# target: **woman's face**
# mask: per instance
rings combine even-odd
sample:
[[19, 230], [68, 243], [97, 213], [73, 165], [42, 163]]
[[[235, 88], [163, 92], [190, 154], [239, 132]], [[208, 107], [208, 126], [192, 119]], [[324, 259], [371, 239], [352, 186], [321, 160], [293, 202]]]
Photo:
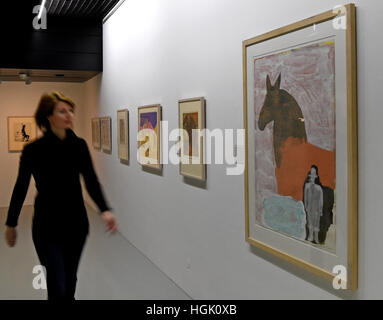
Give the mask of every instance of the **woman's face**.
[[316, 170], [315, 168], [311, 168], [310, 173], [310, 182], [315, 182], [315, 180], [317, 176]]
[[52, 115], [48, 116], [48, 120], [50, 123], [51, 128], [54, 127], [57, 129], [73, 129], [74, 111], [73, 109], [70, 105], [65, 102], [59, 101], [55, 106]]

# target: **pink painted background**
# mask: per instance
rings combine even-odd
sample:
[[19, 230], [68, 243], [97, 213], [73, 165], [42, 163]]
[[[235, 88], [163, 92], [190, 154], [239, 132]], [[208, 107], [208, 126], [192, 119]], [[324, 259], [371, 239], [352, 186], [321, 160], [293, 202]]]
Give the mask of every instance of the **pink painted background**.
[[267, 125], [264, 131], [259, 130], [257, 124], [259, 116], [266, 94], [266, 76], [269, 75], [273, 86], [280, 72], [281, 74], [281, 82], [280, 89], [284, 89], [296, 99], [303, 113], [308, 142], [320, 148], [330, 151], [335, 151], [335, 45], [333, 41], [301, 47], [293, 50], [254, 59], [254, 86], [255, 138], [255, 162], [256, 218], [257, 222], [263, 225], [263, 200], [277, 193], [277, 184], [275, 176], [275, 167], [273, 145], [272, 122]]

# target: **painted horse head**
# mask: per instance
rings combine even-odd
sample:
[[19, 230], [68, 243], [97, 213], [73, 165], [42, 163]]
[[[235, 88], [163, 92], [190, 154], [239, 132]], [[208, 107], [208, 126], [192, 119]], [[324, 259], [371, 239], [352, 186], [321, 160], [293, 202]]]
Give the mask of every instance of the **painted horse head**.
[[282, 159], [281, 148], [288, 138], [296, 138], [302, 142], [302, 143], [307, 141], [306, 133], [302, 111], [294, 97], [284, 90], [280, 89], [281, 79], [281, 75], [280, 73], [274, 85], [271, 85], [270, 77], [267, 74], [266, 81], [266, 85], [267, 91], [264, 103], [262, 107], [258, 121], [258, 126], [260, 130], [264, 130], [267, 124], [273, 121], [273, 139], [275, 159], [277, 167], [279, 167]]

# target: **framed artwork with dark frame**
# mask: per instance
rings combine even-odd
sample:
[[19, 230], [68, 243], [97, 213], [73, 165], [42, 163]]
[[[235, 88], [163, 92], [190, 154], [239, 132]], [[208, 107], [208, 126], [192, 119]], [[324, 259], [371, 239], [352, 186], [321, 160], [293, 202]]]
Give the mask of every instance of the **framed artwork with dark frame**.
[[348, 4], [256, 37], [243, 42], [244, 115], [245, 139], [245, 192], [246, 240], [252, 245], [333, 282], [340, 282], [343, 288], [357, 290], [357, 203], [358, 199], [357, 160], [357, 121], [355, 5]]
[[18, 152], [22, 151], [25, 145], [29, 142], [37, 138], [37, 126], [34, 117], [12, 116], [14, 117], [8, 117], [8, 152]]
[[120, 160], [129, 161], [129, 113], [128, 109], [117, 110], [117, 129], [118, 151], [118, 155]]
[[111, 135], [112, 131], [111, 130], [111, 117], [102, 117], [100, 118], [101, 136], [101, 148], [103, 152], [108, 153], [110, 154], [112, 150], [112, 146]]
[[98, 118], [92, 118], [91, 122], [92, 136], [92, 144], [94, 149], [99, 150], [101, 149], [101, 136], [100, 123], [100, 119]]
[[178, 101], [179, 111], [179, 127], [182, 131], [180, 138], [180, 166], [179, 168], [180, 174], [186, 177], [204, 181], [206, 181], [206, 170], [205, 155], [204, 130], [206, 125], [205, 120], [205, 97], [199, 97], [197, 98], [186, 99]]
[[161, 128], [162, 112], [162, 108], [160, 104], [155, 104], [153, 105], [149, 105], [138, 107], [138, 160], [140, 164], [144, 167], [149, 167], [155, 169], [162, 170], [161, 153]]

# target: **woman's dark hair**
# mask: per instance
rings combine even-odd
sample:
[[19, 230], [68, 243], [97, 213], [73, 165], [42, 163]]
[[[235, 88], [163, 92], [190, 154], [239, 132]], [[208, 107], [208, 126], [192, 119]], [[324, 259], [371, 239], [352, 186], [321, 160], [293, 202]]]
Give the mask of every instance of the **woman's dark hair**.
[[308, 176], [309, 176], [311, 172], [311, 168], [312, 169], [314, 168], [316, 172], [317, 177], [315, 178], [314, 183], [319, 185], [322, 186], [321, 181], [320, 183], [319, 172], [318, 167], [316, 165], [312, 165], [309, 172], [308, 171]]
[[75, 103], [69, 98], [64, 95], [60, 92], [55, 91], [50, 93], [44, 93], [41, 97], [36, 111], [34, 116], [37, 125], [42, 131], [46, 131], [50, 129], [50, 125], [47, 117], [53, 114], [54, 108], [58, 102], [62, 101], [66, 103], [75, 109]]
[[316, 174], [317, 176], [313, 182], [321, 187], [323, 187], [320, 181], [319, 175], [319, 171], [317, 166], [316, 165], [312, 165], [310, 169], [307, 174], [306, 178], [303, 185], [303, 189], [302, 198], [304, 204], [304, 200], [305, 188], [306, 183], [310, 182], [310, 178], [311, 170], [313, 167], [316, 171]]

